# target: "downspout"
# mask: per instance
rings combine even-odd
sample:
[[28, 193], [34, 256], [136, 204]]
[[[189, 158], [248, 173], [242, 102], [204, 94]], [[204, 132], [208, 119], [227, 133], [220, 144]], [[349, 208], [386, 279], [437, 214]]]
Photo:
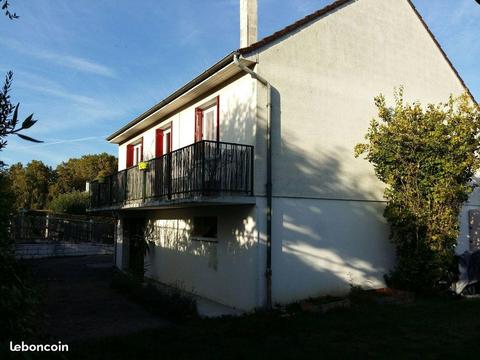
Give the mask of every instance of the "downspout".
[[234, 62], [239, 68], [264, 85], [267, 89], [267, 155], [266, 159], [267, 165], [267, 181], [266, 185], [267, 207], [267, 219], [266, 240], [267, 244], [266, 273], [265, 272], [266, 280], [266, 307], [269, 311], [272, 307], [272, 252], [271, 245], [272, 223], [272, 157], [271, 140], [272, 136], [271, 121], [271, 115], [272, 111], [271, 102], [271, 94], [272, 90], [271, 85], [267, 80], [240, 62], [238, 53], [234, 55]]

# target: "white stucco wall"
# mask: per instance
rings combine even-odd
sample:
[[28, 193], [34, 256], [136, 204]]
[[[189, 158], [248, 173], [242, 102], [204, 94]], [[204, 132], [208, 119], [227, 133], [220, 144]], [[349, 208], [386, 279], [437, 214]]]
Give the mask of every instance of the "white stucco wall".
[[[394, 87], [404, 85], [407, 101], [418, 100], [424, 103], [446, 101], [450, 94], [462, 94], [464, 88], [406, 0], [358, 0], [281, 39], [258, 54], [252, 54], [251, 59], [259, 59], [255, 70], [273, 85], [272, 102], [273, 106], [272, 127], [274, 212], [273, 217], [273, 300], [279, 302], [287, 302], [311, 296], [348, 291], [350, 284], [371, 287], [384, 286], [383, 277], [394, 263], [394, 250], [388, 239], [389, 231], [382, 214], [384, 184], [377, 180], [370, 164], [365, 159], [356, 159], [353, 155], [353, 146], [363, 141], [371, 119], [377, 115], [373, 100], [376, 95], [383, 93], [391, 104]], [[265, 106], [265, 88], [258, 86], [258, 109]], [[461, 222], [462, 229], [461, 246], [465, 247], [467, 224], [465, 219], [467, 208]], [[259, 111], [258, 132], [260, 136], [265, 120], [265, 113]], [[472, 199], [469, 206], [479, 205]]]
[[[263, 304], [263, 272], [259, 272], [257, 265], [263, 262], [263, 258], [259, 259], [261, 248], [256, 222], [256, 213], [255, 206], [226, 206], [218, 207], [207, 206], [195, 208], [172, 210], [164, 210], [152, 212], [147, 216], [149, 226], [155, 225], [154, 232], [155, 244], [146, 259], [146, 276], [207, 298], [222, 304], [244, 310], [250, 310]], [[218, 242], [194, 241], [191, 237], [191, 229], [194, 216], [216, 216], [218, 220]]]
[[287, 303], [310, 297], [329, 295], [339, 295], [347, 293], [352, 285], [368, 288], [379, 288], [385, 286], [383, 277], [390, 269], [394, 260], [393, 247], [388, 241], [389, 228], [382, 216], [384, 204], [377, 202], [283, 198], [274, 198], [273, 204], [274, 208], [272, 243], [273, 300], [277, 303]]
[[256, 128], [255, 124], [256, 114], [256, 88], [257, 84], [250, 77], [245, 75], [227, 84], [220, 89], [203, 97], [199, 98], [196, 102], [172, 115], [167, 118], [158, 120], [158, 124], [122, 144], [118, 148], [119, 170], [123, 170], [126, 166], [126, 148], [128, 144], [137, 142], [143, 136], [144, 152], [144, 160], [148, 160], [155, 157], [155, 132], [157, 128], [164, 127], [167, 123], [171, 123], [173, 136], [172, 143], [173, 150], [192, 144], [194, 140], [195, 108], [204, 104], [218, 96], [220, 97], [220, 141], [231, 142], [250, 145], [255, 145], [255, 134]]
[[258, 54], [259, 63], [256, 71], [270, 81], [273, 87], [274, 161], [275, 186], [274, 193], [278, 195], [377, 200], [382, 200], [383, 186], [376, 178], [368, 162], [353, 156], [354, 145], [363, 141], [371, 119], [377, 115], [373, 100], [378, 93], [384, 93], [391, 104], [393, 88], [404, 84], [407, 98], [421, 101], [422, 103], [446, 101], [451, 93], [460, 95], [464, 90], [460, 82], [409, 5], [406, 0], [359, 0], [341, 8], [284, 38]]

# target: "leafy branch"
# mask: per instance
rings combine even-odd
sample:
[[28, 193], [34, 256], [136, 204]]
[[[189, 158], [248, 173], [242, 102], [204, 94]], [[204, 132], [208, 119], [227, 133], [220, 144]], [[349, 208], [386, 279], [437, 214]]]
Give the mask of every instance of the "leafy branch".
[[9, 135], [16, 135], [25, 140], [39, 143], [43, 142], [20, 133], [22, 131], [28, 129], [38, 121], [33, 119], [33, 114], [30, 114], [20, 125], [18, 116], [19, 108], [19, 104], [13, 105], [11, 102], [9, 94], [13, 79], [13, 74], [10, 70], [6, 75], [4, 84], [2, 89], [0, 92], [0, 151], [7, 145], [6, 137]]
[[10, 2], [9, 4], [8, 0], [5, 0], [0, 3], [2, 4], [1, 7], [2, 11], [4, 11], [5, 16], [6, 16], [11, 20], [20, 18], [19, 17], [14, 11], [13, 13], [9, 11]]

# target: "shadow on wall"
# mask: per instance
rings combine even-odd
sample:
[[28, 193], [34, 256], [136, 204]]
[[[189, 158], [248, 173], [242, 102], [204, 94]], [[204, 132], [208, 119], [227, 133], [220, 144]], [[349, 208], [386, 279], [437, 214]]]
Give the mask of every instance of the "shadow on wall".
[[[217, 243], [210, 241], [196, 241], [191, 239], [191, 232], [192, 226], [191, 219], [186, 218], [184, 219], [176, 219], [148, 220], [146, 226], [145, 233], [145, 237], [151, 249], [158, 247], [169, 250], [174, 252], [178, 252], [201, 257], [206, 257], [209, 259], [208, 266], [216, 270], [218, 265], [217, 250]], [[149, 262], [155, 264], [155, 251], [149, 251]]]
[[[381, 187], [371, 171], [360, 171], [354, 178], [346, 171], [343, 160], [347, 157], [353, 158], [353, 144], [340, 145], [334, 148], [326, 148], [320, 143], [305, 149], [303, 141], [292, 134], [282, 134], [282, 115], [279, 111], [281, 95], [275, 89], [272, 96], [274, 112], [272, 118], [273, 129], [272, 150], [274, 155], [273, 182], [274, 205], [272, 242], [273, 276], [273, 300], [280, 302], [294, 301], [303, 297], [346, 292], [352, 284], [367, 287], [383, 287], [383, 276], [392, 266], [394, 259], [394, 250], [388, 239], [389, 229], [383, 217], [384, 202], [378, 200]], [[155, 245], [188, 255], [213, 258], [212, 253], [221, 257], [224, 253], [218, 253], [218, 244], [191, 241], [189, 235], [191, 225], [186, 221], [182, 224], [171, 220], [160, 225], [151, 223], [151, 237]], [[247, 256], [255, 264], [257, 254], [265, 254], [265, 241], [264, 226], [258, 226], [252, 218], [243, 219], [244, 230], [231, 229], [233, 241], [228, 241], [227, 252], [231, 261]], [[238, 103], [231, 107], [231, 116], [221, 134], [229, 134], [227, 141], [244, 143], [248, 139], [254, 138], [255, 133], [266, 135], [266, 121], [261, 113], [255, 127], [249, 119], [255, 113], [249, 104]], [[265, 174], [260, 167], [265, 167], [265, 149], [257, 138], [255, 155], [256, 177], [256, 195], [264, 195]], [[287, 172], [290, 182], [282, 179], [282, 174]], [[360, 187], [359, 183], [372, 184], [371, 188]], [[261, 240], [251, 237], [259, 230]], [[264, 249], [251, 251], [258, 244]], [[358, 119], [366, 124], [365, 131], [368, 125], [367, 119]], [[261, 264], [266, 259], [260, 258]]]
[[[354, 159], [353, 149], [356, 143], [347, 137], [341, 139], [339, 134], [331, 134], [340, 139], [335, 147], [327, 147], [316, 141], [308, 143], [293, 132], [287, 132], [282, 125], [288, 121], [291, 130], [293, 121], [298, 121], [298, 128], [302, 127], [302, 119], [283, 119], [281, 111], [281, 94], [274, 89], [272, 97], [274, 111], [272, 115], [273, 132], [272, 136], [273, 164], [273, 204], [272, 245], [273, 299], [282, 303], [312, 296], [347, 292], [351, 286], [374, 287], [384, 287], [383, 277], [391, 268], [394, 262], [394, 249], [389, 240], [389, 227], [383, 216], [384, 204], [382, 200], [383, 185], [376, 179], [372, 168], [361, 159]], [[365, 133], [368, 127], [369, 119], [357, 119], [365, 125]], [[316, 119], [318, 131], [322, 131], [322, 119]], [[349, 167], [352, 162], [359, 165], [353, 169]], [[333, 129], [340, 133], [343, 129]], [[371, 107], [375, 108], [372, 98]]]

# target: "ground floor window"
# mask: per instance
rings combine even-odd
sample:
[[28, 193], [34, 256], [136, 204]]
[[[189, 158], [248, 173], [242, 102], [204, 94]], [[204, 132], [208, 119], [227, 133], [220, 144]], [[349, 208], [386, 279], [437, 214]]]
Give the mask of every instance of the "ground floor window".
[[218, 230], [217, 217], [194, 217], [193, 221], [192, 238], [200, 240], [217, 240]]

